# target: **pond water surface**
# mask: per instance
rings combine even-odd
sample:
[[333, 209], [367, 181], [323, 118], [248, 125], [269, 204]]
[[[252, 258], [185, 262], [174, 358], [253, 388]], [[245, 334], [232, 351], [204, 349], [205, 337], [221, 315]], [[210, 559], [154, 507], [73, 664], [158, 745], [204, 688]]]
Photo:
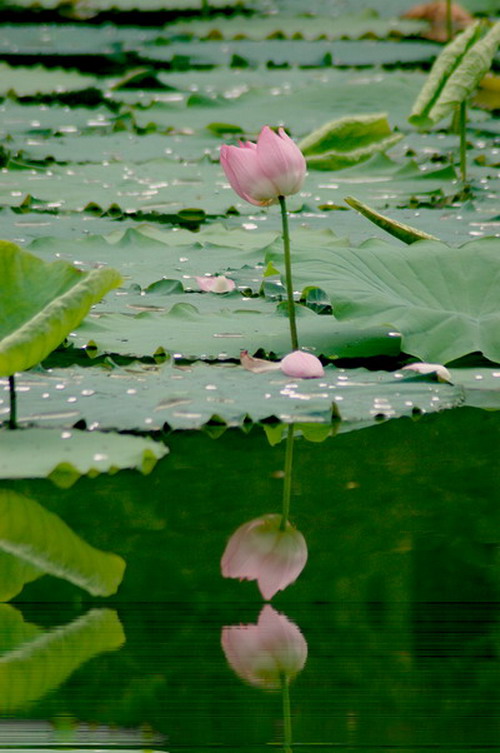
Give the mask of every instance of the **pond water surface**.
[[465, 408], [415, 420], [401, 419], [315, 443], [298, 438], [295, 443], [291, 518], [307, 539], [310, 560], [297, 581], [265, 607], [255, 583], [222, 579], [219, 560], [230, 535], [241, 523], [265, 513], [280, 512], [284, 443], [271, 447], [263, 431], [254, 427], [248, 435], [228, 430], [216, 440], [200, 432], [171, 434], [166, 440], [171, 450], [148, 477], [129, 472], [78, 481], [71, 489], [59, 490], [49, 481], [24, 480], [3, 485], [53, 511], [91, 545], [121, 555], [128, 566], [121, 587], [110, 599], [93, 598], [64, 579], [47, 576], [29, 582], [13, 601], [0, 607], [0, 747], [11, 750], [83, 750], [284, 749], [480, 750], [498, 747], [500, 736], [499, 674], [500, 532], [498, 449], [500, 414]]

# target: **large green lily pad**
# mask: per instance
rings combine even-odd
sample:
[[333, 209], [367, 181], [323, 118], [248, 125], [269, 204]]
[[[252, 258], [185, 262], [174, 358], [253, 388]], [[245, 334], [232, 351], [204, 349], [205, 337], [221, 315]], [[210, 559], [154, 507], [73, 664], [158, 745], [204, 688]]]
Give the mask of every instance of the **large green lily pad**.
[[218, 18], [211, 20], [194, 19], [189, 21], [182, 21], [165, 28], [161, 37], [171, 38], [182, 37], [208, 39], [238, 39], [245, 38], [259, 41], [273, 38], [313, 40], [318, 39], [339, 39], [343, 38], [356, 39], [366, 36], [382, 38], [393, 35], [405, 35], [416, 34], [427, 26], [425, 23], [408, 19], [394, 18], [389, 19], [380, 17], [377, 11], [368, 8], [362, 11], [337, 15], [333, 24], [331, 17], [315, 14], [298, 16], [281, 14], [275, 17], [267, 15], [256, 15], [245, 20], [243, 26], [240, 18]]
[[[379, 240], [367, 241], [356, 249], [337, 248], [333, 253], [316, 248], [308, 254], [297, 252], [294, 268], [295, 285], [308, 286], [321, 279], [321, 286], [329, 295], [332, 301], [334, 314], [341, 321], [358, 322], [361, 326], [391, 325], [403, 334], [402, 350], [426, 361], [445, 363], [474, 352], [480, 352], [494, 362], [500, 362], [500, 277], [499, 273], [500, 239], [492, 237], [472, 241], [459, 248], [452, 248], [437, 241], [420, 241], [409, 246], [399, 247]], [[268, 251], [268, 260], [278, 263], [281, 258], [281, 250]]]
[[464, 393], [458, 373], [456, 384], [441, 384], [429, 377], [425, 379], [415, 377], [412, 372], [387, 372], [362, 369], [339, 369], [329, 365], [320, 379], [293, 379], [278, 371], [256, 375], [235, 364], [210, 365], [197, 363], [177, 368], [168, 363], [161, 368], [134, 364], [127, 368], [80, 368], [25, 374], [20, 382], [23, 393], [23, 422], [34, 421], [43, 426], [69, 426], [81, 420], [104, 429], [151, 431], [162, 429], [165, 425], [172, 429], [199, 429], [212, 420], [233, 427], [242, 426], [250, 421], [256, 423], [274, 418], [274, 421], [310, 423], [330, 427], [333, 421], [344, 431], [370, 426], [381, 420], [443, 410], [464, 403]]
[[32, 68], [12, 67], [4, 63], [0, 63], [0, 94], [4, 96], [11, 92], [19, 97], [31, 97], [44, 93], [53, 95], [70, 92], [75, 92], [97, 87], [97, 77], [82, 74], [77, 71], [67, 71], [63, 69], [49, 70], [40, 65]]
[[[283, 357], [291, 350], [288, 320], [285, 316], [251, 310], [251, 298], [248, 304], [242, 304], [240, 309], [224, 308], [209, 314], [201, 311], [190, 302], [174, 304], [167, 312], [144, 311], [134, 315], [95, 314], [68, 339], [74, 346], [90, 348], [94, 354], [111, 353], [137, 357], [148, 356], [165, 351], [187, 359], [220, 360], [239, 357], [240, 351], [244, 349], [254, 353], [260, 349]], [[300, 342], [311, 351], [331, 358], [350, 357], [364, 357], [381, 354], [398, 355], [400, 342], [399, 335], [386, 327], [364, 329], [337, 321], [332, 316], [322, 316], [302, 307], [297, 325]]]

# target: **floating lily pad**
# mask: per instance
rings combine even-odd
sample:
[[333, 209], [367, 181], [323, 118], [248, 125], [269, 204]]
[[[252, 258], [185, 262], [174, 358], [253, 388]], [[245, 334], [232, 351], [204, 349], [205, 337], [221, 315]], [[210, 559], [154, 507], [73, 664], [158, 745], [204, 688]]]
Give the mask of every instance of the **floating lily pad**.
[[[426, 361], [445, 363], [474, 352], [480, 352], [494, 362], [500, 362], [500, 279], [498, 272], [500, 238], [483, 238], [466, 244], [459, 248], [452, 248], [437, 241], [420, 241], [409, 246], [399, 247], [377, 240], [366, 242], [356, 249], [337, 248], [333, 254], [317, 249], [295, 260], [294, 273], [295, 284], [306, 287], [318, 279], [322, 280], [321, 287], [330, 295], [334, 314], [339, 320], [367, 326], [390, 324], [403, 334], [402, 350]], [[280, 262], [281, 250], [268, 251], [268, 261]]]
[[69, 426], [81, 420], [104, 429], [137, 430], [143, 431], [160, 430], [166, 425], [172, 429], [199, 429], [212, 420], [227, 426], [241, 426], [249, 421], [258, 422], [273, 418], [285, 423], [296, 422], [320, 424], [324, 427], [339, 425], [342, 432], [373, 425], [380, 420], [443, 410], [464, 403], [464, 391], [457, 376], [457, 384], [440, 384], [432, 377], [416, 379], [405, 371], [392, 373], [362, 369], [339, 369], [332, 366], [326, 367], [324, 377], [317, 379], [293, 379], [278, 371], [262, 374], [254, 374], [235, 364], [209, 365], [199, 363], [180, 368], [167, 364], [162, 367], [146, 367], [139, 364], [119, 369], [87, 369], [75, 367], [65, 370], [51, 370], [44, 374], [25, 374], [20, 382], [23, 393], [23, 409], [22, 422], [34, 421], [42, 426]]
[[403, 35], [416, 34], [427, 27], [425, 23], [401, 18], [381, 18], [376, 10], [368, 8], [356, 13], [348, 13], [336, 16], [334, 24], [331, 17], [317, 14], [299, 16], [282, 14], [278, 17], [257, 15], [246, 19], [243, 26], [239, 18], [219, 18], [212, 20], [195, 19], [170, 25], [163, 31], [163, 36], [174, 37], [187, 36], [192, 38], [213, 39], [245, 38], [255, 40], [263, 40], [273, 38], [314, 40], [315, 39], [339, 39], [343, 38], [358, 39], [367, 35], [382, 38], [392, 35]]
[[167, 454], [168, 449], [160, 444], [144, 438], [99, 433], [95, 431], [62, 431], [40, 428], [32, 428], [15, 431], [0, 431], [0, 479], [29, 478], [51, 478], [59, 487], [68, 488], [82, 475], [95, 476], [101, 473], [113, 473], [124, 468], [137, 469], [146, 474], [152, 470], [158, 459]]
[[[70, 342], [77, 347], [90, 348], [94, 354], [109, 353], [140, 357], [163, 351], [191, 360], [197, 359], [212, 360], [238, 358], [241, 350], [246, 349], [253, 353], [260, 349], [283, 357], [291, 350], [288, 320], [284, 315], [267, 314], [251, 309], [251, 301], [239, 309], [229, 308], [210, 313], [202, 312], [189, 302], [176, 304], [166, 312], [145, 311], [131, 316], [116, 314], [96, 314], [79, 328], [70, 338]], [[297, 325], [300, 342], [311, 351], [331, 358], [350, 357], [366, 357], [372, 355], [398, 355], [400, 342], [398, 333], [383, 327], [360, 329], [336, 320], [330, 316], [320, 316], [302, 307]]]
[[49, 94], [53, 95], [70, 92], [76, 92], [97, 87], [97, 81], [96, 77], [82, 74], [77, 71], [55, 70], [48, 70], [40, 65], [31, 68], [25, 67], [12, 67], [4, 63], [0, 63], [0, 93], [4, 96], [10, 92], [19, 97], [33, 97], [39, 94]]

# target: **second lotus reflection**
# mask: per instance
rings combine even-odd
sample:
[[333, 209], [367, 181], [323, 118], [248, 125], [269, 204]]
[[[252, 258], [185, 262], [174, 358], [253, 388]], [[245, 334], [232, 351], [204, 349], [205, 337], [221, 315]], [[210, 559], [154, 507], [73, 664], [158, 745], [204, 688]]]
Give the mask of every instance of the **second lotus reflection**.
[[298, 627], [270, 605], [265, 605], [260, 612], [257, 624], [234, 625], [223, 628], [221, 638], [222, 647], [228, 663], [239, 677], [250, 684], [266, 690], [280, 690], [304, 668], [307, 658], [307, 643]]

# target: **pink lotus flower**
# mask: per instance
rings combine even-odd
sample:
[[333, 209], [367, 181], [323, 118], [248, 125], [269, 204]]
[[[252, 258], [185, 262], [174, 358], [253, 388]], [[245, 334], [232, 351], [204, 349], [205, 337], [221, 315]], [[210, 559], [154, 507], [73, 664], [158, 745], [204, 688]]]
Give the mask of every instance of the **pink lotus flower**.
[[298, 627], [269, 605], [265, 605], [261, 611], [257, 624], [253, 624], [223, 627], [221, 641], [227, 661], [238, 676], [252, 685], [269, 690], [281, 689], [284, 680], [288, 681], [304, 668], [307, 657], [307, 644]]
[[243, 199], [255, 205], [264, 206], [276, 203], [279, 197], [294, 194], [300, 190], [306, 173], [306, 161], [300, 149], [286, 133], [283, 128], [279, 128], [277, 135], [269, 126], [263, 126], [256, 144], [252, 142], [239, 142], [240, 146], [222, 145], [220, 152], [220, 162], [233, 190]]
[[316, 378], [324, 376], [324, 370], [320, 360], [312, 354], [301, 351], [294, 351], [283, 358], [280, 363], [280, 367], [283, 373], [291, 377], [308, 378]]
[[295, 581], [305, 566], [308, 556], [306, 543], [302, 534], [287, 521], [285, 531], [280, 528], [282, 518], [281, 514], [268, 514], [246, 523], [239, 527], [229, 540], [221, 560], [221, 570], [224, 577], [237, 578], [241, 580], [256, 580], [260, 591], [265, 600], [270, 600], [276, 593]]
[[224, 293], [234, 290], [236, 286], [234, 281], [222, 275], [218, 276], [205, 276], [195, 277], [196, 280], [199, 287], [203, 292]]

